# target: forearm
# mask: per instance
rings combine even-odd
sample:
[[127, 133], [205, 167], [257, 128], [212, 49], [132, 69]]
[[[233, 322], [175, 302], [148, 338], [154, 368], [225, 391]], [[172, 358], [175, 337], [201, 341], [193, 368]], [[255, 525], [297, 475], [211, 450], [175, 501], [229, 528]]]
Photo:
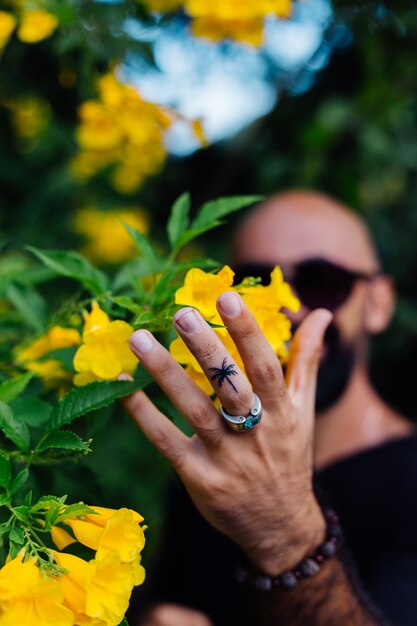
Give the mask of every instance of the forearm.
[[384, 626], [389, 626], [360, 589], [354, 575], [348, 569], [340, 558], [333, 558], [322, 564], [320, 571], [315, 576], [303, 580], [292, 590], [278, 589], [267, 592], [259, 592], [257, 597], [262, 626]]

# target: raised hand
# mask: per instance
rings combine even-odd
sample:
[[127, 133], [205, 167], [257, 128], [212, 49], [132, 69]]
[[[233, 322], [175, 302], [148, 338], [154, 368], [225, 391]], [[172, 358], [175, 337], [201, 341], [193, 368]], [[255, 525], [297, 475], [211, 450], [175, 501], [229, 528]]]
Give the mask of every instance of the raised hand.
[[173, 319], [176, 329], [203, 369], [226, 411], [233, 415], [248, 415], [253, 405], [253, 391], [259, 396], [263, 409], [262, 421], [254, 429], [243, 432], [233, 432], [227, 425], [210, 399], [188, 376], [183, 369], [149, 332], [141, 330], [132, 335], [131, 348], [192, 427], [196, 435], [188, 439], [141, 391], [125, 399], [124, 404], [146, 436], [178, 472], [197, 507], [212, 525], [235, 540], [258, 567], [273, 576], [293, 567], [324, 539], [325, 524], [312, 490], [312, 450], [316, 377], [324, 332], [332, 316], [326, 310], [316, 310], [308, 316], [298, 330], [292, 343], [286, 381], [276, 356], [242, 299], [235, 292], [225, 292], [217, 301], [218, 310], [241, 355], [248, 378], [241, 372], [219, 339], [197, 311], [189, 308], [181, 309]]

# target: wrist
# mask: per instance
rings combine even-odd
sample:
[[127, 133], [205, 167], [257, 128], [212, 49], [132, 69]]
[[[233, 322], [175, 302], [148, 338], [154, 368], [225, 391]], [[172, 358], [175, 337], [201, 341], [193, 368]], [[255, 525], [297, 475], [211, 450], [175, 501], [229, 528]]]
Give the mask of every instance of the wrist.
[[316, 550], [319, 545], [326, 539], [326, 521], [318, 504], [315, 499], [311, 503], [299, 509], [297, 514], [289, 518], [287, 522], [281, 522], [272, 532], [268, 529], [268, 535], [261, 536], [257, 544], [248, 549], [244, 549], [246, 556], [255, 568], [270, 576], [276, 576], [282, 572], [293, 569], [302, 559]]

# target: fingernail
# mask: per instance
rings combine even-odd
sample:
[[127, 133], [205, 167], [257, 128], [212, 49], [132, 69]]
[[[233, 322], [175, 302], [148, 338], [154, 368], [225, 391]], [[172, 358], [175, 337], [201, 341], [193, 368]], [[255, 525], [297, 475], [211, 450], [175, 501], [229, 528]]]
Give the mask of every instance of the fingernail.
[[133, 377], [128, 374], [124, 373], [123, 373], [119, 375], [117, 380], [122, 381], [132, 381], [134, 380]]
[[182, 309], [176, 313], [174, 317], [174, 321], [184, 332], [192, 334], [200, 331], [203, 325], [200, 317], [194, 309], [188, 308], [190, 309]]
[[226, 292], [219, 297], [217, 301], [220, 308], [227, 316], [232, 317], [236, 317], [240, 313], [242, 309], [241, 304], [241, 300], [238, 294], [233, 292]]
[[142, 354], [146, 354], [153, 348], [154, 344], [154, 340], [151, 334], [144, 330], [141, 330], [134, 332], [130, 339], [130, 344], [134, 352]]

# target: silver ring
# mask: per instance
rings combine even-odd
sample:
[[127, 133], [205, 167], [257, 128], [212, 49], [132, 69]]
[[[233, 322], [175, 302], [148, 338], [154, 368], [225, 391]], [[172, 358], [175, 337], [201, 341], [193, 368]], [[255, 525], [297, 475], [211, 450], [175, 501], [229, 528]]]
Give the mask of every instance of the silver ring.
[[223, 418], [231, 429], [238, 432], [244, 432], [252, 429], [261, 421], [262, 415], [262, 407], [261, 402], [258, 396], [254, 393], [254, 403], [248, 416], [238, 416], [232, 415], [226, 412], [222, 405], [220, 405], [220, 413]]

